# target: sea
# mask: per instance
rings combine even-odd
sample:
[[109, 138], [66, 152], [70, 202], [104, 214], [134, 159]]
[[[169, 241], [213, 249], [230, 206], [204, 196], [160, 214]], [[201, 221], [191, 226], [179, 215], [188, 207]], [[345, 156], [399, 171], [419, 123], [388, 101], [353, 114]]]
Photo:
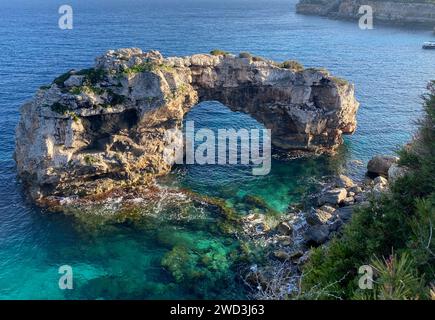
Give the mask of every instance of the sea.
[[[330, 175], [344, 173], [357, 180], [363, 179], [367, 162], [374, 154], [393, 154], [414, 135], [417, 121], [422, 112], [421, 99], [429, 80], [435, 79], [435, 51], [421, 49], [422, 44], [435, 38], [430, 30], [413, 27], [395, 27], [375, 24], [373, 30], [361, 30], [356, 21], [337, 21], [322, 17], [299, 15], [295, 13], [296, 0], [18, 0], [12, 1], [0, 0], [0, 299], [246, 299], [251, 296], [243, 281], [243, 268], [262, 263], [257, 255], [248, 253], [240, 239], [225, 231], [223, 218], [205, 208], [186, 202], [184, 190], [220, 199], [242, 216], [257, 209], [246, 203], [248, 198], [263, 201], [273, 212], [286, 213], [289, 207], [301, 201], [313, 185]], [[294, 59], [306, 66], [326, 68], [334, 75], [354, 82], [357, 99], [360, 103], [357, 132], [351, 136], [347, 136], [337, 155], [330, 157], [311, 157], [294, 159], [290, 157], [273, 157], [270, 175], [254, 177], [247, 166], [177, 165], [169, 176], [157, 181], [167, 192], [131, 220], [112, 221], [102, 214], [78, 216], [47, 212], [29, 202], [17, 176], [13, 156], [15, 145], [15, 128], [19, 119], [19, 107], [31, 98], [40, 86], [48, 84], [58, 75], [69, 70], [92, 67], [95, 57], [109, 50], [136, 46], [144, 50], [158, 50], [165, 56], [183, 56], [220, 49], [234, 53], [247, 52], [279, 61]], [[263, 128], [260, 124], [246, 114], [233, 112], [218, 102], [208, 101], [194, 107], [186, 116], [186, 120], [195, 121], [195, 128]], [[70, 5], [73, 10], [73, 30], [63, 30], [58, 27], [61, 5]], [[62, 266], [71, 266], [73, 289], [62, 289], [59, 283], [63, 278]], [[116, 205], [108, 210], [117, 211]]]

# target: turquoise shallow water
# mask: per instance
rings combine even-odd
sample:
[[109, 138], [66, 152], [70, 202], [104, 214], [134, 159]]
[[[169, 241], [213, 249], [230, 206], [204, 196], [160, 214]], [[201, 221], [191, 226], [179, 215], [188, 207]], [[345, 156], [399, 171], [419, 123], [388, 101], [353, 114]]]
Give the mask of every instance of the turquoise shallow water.
[[[358, 115], [359, 126], [355, 135], [347, 138], [339, 156], [333, 158], [301, 159], [291, 161], [273, 160], [271, 175], [255, 178], [244, 167], [180, 166], [162, 183], [228, 199], [229, 204], [243, 211], [243, 195], [259, 195], [274, 209], [282, 211], [299, 198], [312, 181], [344, 168], [357, 178], [362, 175], [364, 167], [356, 165], [351, 160], [362, 160], [364, 164], [373, 154], [390, 152], [413, 136], [413, 122], [420, 114], [419, 96], [424, 92], [425, 85], [435, 74], [435, 52], [420, 50], [422, 42], [433, 39], [431, 32], [378, 26], [373, 31], [360, 31], [355, 23], [295, 15], [294, 9], [295, 0], [183, 0], [69, 1], [74, 9], [74, 31], [60, 31], [57, 26], [59, 1], [0, 0], [0, 139], [0, 299], [96, 299], [219, 298], [246, 297], [237, 278], [237, 257], [241, 254], [236, 240], [219, 232], [219, 217], [200, 208], [172, 204], [160, 209], [156, 216], [141, 219], [138, 223], [84, 223], [75, 218], [45, 213], [27, 202], [17, 181], [12, 157], [14, 146], [14, 128], [18, 120], [18, 107], [32, 96], [36, 89], [67, 69], [90, 67], [95, 56], [109, 49], [134, 46], [144, 50], [157, 49], [166, 55], [185, 55], [219, 48], [233, 52], [248, 51], [277, 60], [296, 59], [308, 67], [321, 66], [355, 83], [357, 96], [362, 105]], [[244, 115], [233, 113], [221, 105], [205, 103], [188, 113], [187, 118], [201, 125], [213, 128], [259, 126], [256, 122]], [[58, 267], [64, 264], [72, 265], [74, 272], [74, 290], [64, 291], [58, 289]]]

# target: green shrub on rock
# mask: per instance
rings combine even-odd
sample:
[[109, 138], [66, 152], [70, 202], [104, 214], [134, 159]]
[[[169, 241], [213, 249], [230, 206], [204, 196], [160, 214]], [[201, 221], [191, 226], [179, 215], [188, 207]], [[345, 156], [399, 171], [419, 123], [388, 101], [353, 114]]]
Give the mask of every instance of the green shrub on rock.
[[226, 56], [230, 54], [229, 52], [218, 49], [215, 49], [211, 51], [210, 54], [214, 56]]
[[300, 71], [304, 70], [304, 69], [303, 65], [296, 61], [292, 60], [287, 60], [289, 61], [285, 61], [280, 64], [279, 65], [280, 68], [283, 68], [292, 70], [296, 71]]
[[90, 68], [88, 69], [84, 69], [79, 71], [74, 74], [79, 75], [84, 75], [85, 77], [85, 84], [87, 84], [91, 86], [95, 85], [103, 80], [106, 74], [104, 70], [102, 69]]
[[64, 82], [72, 75], [73, 70], [71, 70], [67, 72], [54, 79], [53, 83], [58, 85], [59, 86], [63, 86]]
[[67, 113], [69, 110], [68, 106], [65, 105], [58, 102], [55, 102], [50, 106], [51, 110], [55, 112], [63, 115]]

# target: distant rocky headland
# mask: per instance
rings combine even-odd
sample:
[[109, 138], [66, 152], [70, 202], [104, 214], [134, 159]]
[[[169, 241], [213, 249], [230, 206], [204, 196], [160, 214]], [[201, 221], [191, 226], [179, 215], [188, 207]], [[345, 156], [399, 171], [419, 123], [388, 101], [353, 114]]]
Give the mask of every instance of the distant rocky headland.
[[433, 28], [435, 25], [435, 1], [431, 0], [353, 0], [300, 0], [296, 7], [297, 13], [313, 15], [325, 16], [338, 19], [344, 19], [355, 20], [360, 18], [359, 8], [364, 5], [370, 5], [373, 9], [373, 15], [375, 23], [377, 22], [403, 25], [412, 24], [426, 26]]
[[102, 196], [115, 190], [146, 186], [157, 176], [167, 174], [174, 164], [162, 155], [168, 143], [183, 144], [183, 140], [168, 141], [165, 137], [169, 129], [181, 128], [184, 115], [194, 106], [202, 101], [216, 100], [226, 105], [232, 110], [247, 113], [272, 131], [272, 144], [277, 148], [292, 152], [301, 151], [309, 153], [333, 153], [342, 142], [342, 134], [352, 134], [356, 127], [356, 113], [359, 105], [354, 96], [354, 86], [346, 81], [332, 76], [323, 69], [304, 68], [295, 61], [279, 63], [244, 53], [237, 56], [219, 51], [185, 57], [164, 58], [158, 51], [142, 52], [139, 48], [111, 50], [97, 58], [94, 68], [78, 71], [72, 70], [58, 77], [50, 85], [41, 87], [32, 100], [22, 106], [20, 120], [16, 130], [16, 148], [15, 157], [18, 173], [34, 201], [43, 205], [56, 198]]

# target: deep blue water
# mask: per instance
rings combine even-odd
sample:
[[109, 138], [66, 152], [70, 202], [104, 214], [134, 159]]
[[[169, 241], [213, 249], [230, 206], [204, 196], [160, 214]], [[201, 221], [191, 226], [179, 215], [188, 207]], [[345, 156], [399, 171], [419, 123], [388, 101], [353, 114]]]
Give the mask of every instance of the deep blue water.
[[[290, 161], [274, 160], [271, 174], [265, 177], [251, 177], [243, 167], [178, 167], [165, 183], [228, 199], [235, 206], [247, 193], [261, 196], [276, 209], [282, 211], [300, 196], [309, 180], [346, 167], [356, 178], [363, 173], [364, 167], [354, 165], [353, 160], [367, 161], [374, 153], [392, 153], [397, 146], [409, 140], [420, 112], [420, 95], [424, 93], [426, 82], [435, 76], [435, 52], [420, 49], [422, 43], [433, 38], [429, 31], [376, 26], [374, 31], [360, 31], [356, 23], [296, 15], [294, 11], [295, 0], [183, 0], [67, 1], [74, 8], [74, 30], [64, 31], [58, 28], [58, 8], [64, 1], [30, 0], [0, 1], [0, 193], [0, 299], [51, 298], [109, 299], [124, 298], [227, 298], [245, 296], [235, 278], [229, 257], [234, 251], [235, 241], [211, 228], [216, 221], [211, 215], [200, 216], [192, 222], [181, 222], [168, 218], [163, 211], [158, 219], [144, 219], [139, 226], [111, 225], [90, 230], [75, 218], [44, 213], [27, 202], [17, 181], [12, 156], [14, 148], [14, 129], [19, 117], [18, 107], [33, 95], [39, 86], [51, 82], [55, 76], [70, 69], [89, 67], [96, 56], [110, 49], [122, 47], [139, 47], [144, 50], [158, 49], [165, 55], [186, 55], [218, 48], [233, 52], [247, 51], [277, 60], [296, 59], [308, 67], [325, 67], [335, 74], [355, 83], [357, 97], [361, 103], [356, 134], [348, 138], [339, 156], [331, 159], [310, 159]], [[211, 108], [208, 102], [191, 111], [187, 117], [198, 125], [216, 128], [231, 124], [235, 127], [259, 125], [247, 116], [233, 113], [223, 106]], [[162, 267], [162, 260], [171, 252], [186, 259], [192, 267], [204, 271], [205, 278], [188, 278], [195, 272], [182, 265], [184, 280], [177, 281], [172, 273]], [[58, 287], [58, 266], [70, 264], [74, 269], [75, 290], [61, 291]], [[211, 266], [198, 258], [204, 257], [218, 264]], [[220, 282], [221, 276], [230, 282]]]

